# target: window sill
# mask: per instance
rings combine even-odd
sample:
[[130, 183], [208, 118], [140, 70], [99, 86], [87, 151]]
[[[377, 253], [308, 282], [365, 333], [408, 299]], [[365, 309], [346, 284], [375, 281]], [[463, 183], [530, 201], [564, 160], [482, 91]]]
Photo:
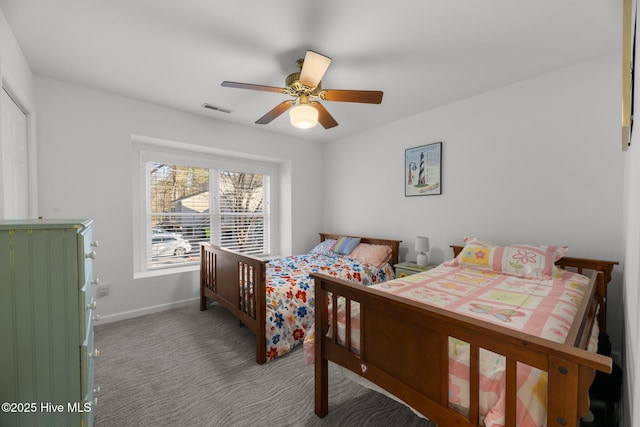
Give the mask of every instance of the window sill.
[[152, 270], [143, 271], [134, 273], [134, 279], [141, 279], [168, 275], [175, 274], [197, 271], [201, 268], [199, 263], [197, 264], [193, 264], [188, 266], [164, 268]]

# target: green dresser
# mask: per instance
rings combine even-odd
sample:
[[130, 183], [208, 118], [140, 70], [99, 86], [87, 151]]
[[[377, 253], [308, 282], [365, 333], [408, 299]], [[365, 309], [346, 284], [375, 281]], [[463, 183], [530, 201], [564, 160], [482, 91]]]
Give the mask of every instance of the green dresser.
[[0, 220], [0, 405], [0, 426], [93, 426], [93, 409], [97, 402], [93, 380], [93, 362], [99, 353], [93, 346], [93, 322], [96, 305], [93, 294], [92, 270], [96, 244], [92, 239], [92, 220], [32, 220], [24, 221]]

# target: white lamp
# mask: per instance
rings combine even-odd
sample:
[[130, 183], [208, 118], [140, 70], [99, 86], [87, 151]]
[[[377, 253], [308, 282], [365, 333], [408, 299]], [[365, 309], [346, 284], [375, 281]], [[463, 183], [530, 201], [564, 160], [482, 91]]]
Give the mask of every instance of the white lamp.
[[317, 125], [318, 119], [318, 111], [310, 103], [307, 96], [301, 94], [299, 104], [291, 109], [289, 113], [291, 124], [296, 127], [303, 129], [311, 128]]
[[416, 237], [415, 244], [415, 249], [418, 253], [417, 257], [417, 261], [416, 261], [419, 266], [426, 266], [428, 262], [428, 258], [426, 252], [430, 251], [429, 250], [429, 241], [427, 237], [418, 236], [420, 237]]

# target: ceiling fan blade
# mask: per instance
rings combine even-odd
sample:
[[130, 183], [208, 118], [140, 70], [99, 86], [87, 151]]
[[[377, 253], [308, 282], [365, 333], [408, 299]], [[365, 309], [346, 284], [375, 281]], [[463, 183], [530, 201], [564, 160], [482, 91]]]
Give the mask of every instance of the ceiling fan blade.
[[287, 89], [277, 87], [244, 83], [235, 82], [227, 81], [223, 81], [220, 86], [227, 87], [238, 88], [245, 89], [263, 91], [279, 93], [287, 93]]
[[318, 116], [318, 120], [325, 129], [334, 128], [332, 127], [338, 126], [338, 123], [325, 108], [322, 104], [316, 101], [312, 101], [311, 104], [317, 110], [319, 114]]
[[279, 116], [290, 108], [295, 102], [294, 100], [286, 100], [275, 107], [255, 122], [257, 124], [267, 124]]
[[365, 103], [380, 104], [383, 96], [383, 91], [344, 90], [325, 89], [320, 94], [321, 99], [329, 101], [348, 102]]
[[300, 82], [309, 87], [316, 87], [320, 82], [331, 62], [331, 58], [322, 55], [313, 51], [307, 51], [304, 60], [300, 76]]

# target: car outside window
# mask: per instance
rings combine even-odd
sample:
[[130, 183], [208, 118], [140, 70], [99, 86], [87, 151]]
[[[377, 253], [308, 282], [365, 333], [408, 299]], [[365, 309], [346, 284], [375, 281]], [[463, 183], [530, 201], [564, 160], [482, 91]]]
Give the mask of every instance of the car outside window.
[[268, 253], [270, 248], [269, 237], [270, 222], [269, 175], [244, 171], [225, 170], [194, 166], [187, 163], [179, 164], [154, 161], [148, 161], [143, 165], [146, 172], [145, 254], [145, 270], [151, 270], [199, 263], [200, 242], [209, 242], [241, 252], [257, 255]]

